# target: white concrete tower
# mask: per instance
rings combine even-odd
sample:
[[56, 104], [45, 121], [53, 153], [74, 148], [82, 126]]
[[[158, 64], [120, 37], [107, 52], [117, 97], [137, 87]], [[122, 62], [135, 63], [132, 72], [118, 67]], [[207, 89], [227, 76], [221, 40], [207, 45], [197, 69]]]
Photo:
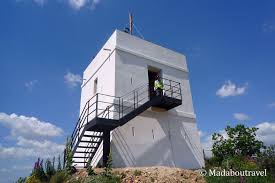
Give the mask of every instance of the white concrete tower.
[[[113, 167], [158, 166], [156, 165], [194, 169], [204, 167], [204, 160], [197, 127], [196, 122], [196, 118], [193, 107], [188, 75], [188, 71], [185, 56], [181, 54], [162, 47], [126, 33], [116, 30], [98, 53], [84, 72], [81, 95], [80, 114], [79, 120], [72, 136], [73, 141], [72, 146], [74, 156], [75, 166], [79, 168], [85, 167], [89, 158], [92, 158], [92, 166], [97, 166], [102, 159], [104, 164], [110, 148], [112, 153]], [[163, 94], [156, 98], [153, 87], [156, 75], [160, 76], [164, 85]]]

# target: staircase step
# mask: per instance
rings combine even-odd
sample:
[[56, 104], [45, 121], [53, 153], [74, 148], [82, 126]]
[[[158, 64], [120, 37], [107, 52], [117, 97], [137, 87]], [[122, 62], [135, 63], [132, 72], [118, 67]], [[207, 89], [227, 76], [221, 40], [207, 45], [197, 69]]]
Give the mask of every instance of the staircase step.
[[88, 154], [89, 153], [93, 153], [95, 151], [91, 151], [85, 152], [77, 151], [74, 153], [80, 153], [84, 154], [84, 153]]
[[96, 148], [97, 147], [98, 143], [96, 143], [96, 146], [88, 146], [90, 147], [84, 146], [80, 146], [80, 145], [76, 147], [79, 148]]
[[72, 157], [74, 158], [78, 158], [87, 159], [91, 157], [89, 157], [77, 156]]
[[102, 141], [98, 140], [100, 141], [94, 141], [84, 140], [80, 140], [80, 142], [89, 143], [98, 143]]
[[102, 138], [102, 136], [91, 135], [87, 135], [85, 134], [81, 137], [89, 137]]

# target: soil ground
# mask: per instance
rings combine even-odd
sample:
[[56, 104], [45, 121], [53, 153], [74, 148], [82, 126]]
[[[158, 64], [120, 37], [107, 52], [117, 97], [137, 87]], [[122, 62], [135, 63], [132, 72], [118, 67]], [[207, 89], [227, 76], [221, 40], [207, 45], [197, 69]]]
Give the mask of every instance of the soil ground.
[[[200, 175], [198, 171], [189, 170], [177, 168], [163, 167], [159, 166], [161, 167], [144, 167], [122, 168], [113, 168], [113, 173], [119, 175], [122, 179], [122, 183], [149, 183], [153, 182], [158, 183], [204, 183], [206, 182], [202, 176]], [[88, 176], [86, 170], [82, 170], [78, 171], [75, 175], [76, 177], [83, 178]], [[103, 168], [95, 168], [95, 173], [99, 173], [103, 172]]]

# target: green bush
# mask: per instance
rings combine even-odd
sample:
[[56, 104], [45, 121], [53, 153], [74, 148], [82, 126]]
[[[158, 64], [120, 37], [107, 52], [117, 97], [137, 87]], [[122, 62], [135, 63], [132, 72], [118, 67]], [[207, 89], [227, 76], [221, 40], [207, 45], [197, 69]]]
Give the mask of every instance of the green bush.
[[50, 180], [52, 176], [56, 173], [56, 171], [54, 167], [54, 161], [52, 162], [51, 163], [50, 159], [47, 159], [45, 163], [45, 170], [48, 180]]
[[71, 139], [69, 138], [67, 138], [66, 146], [65, 151], [65, 168], [68, 174], [72, 175], [72, 174], [76, 172], [76, 168], [73, 165], [73, 156], [71, 146]]
[[25, 178], [21, 177], [15, 182], [18, 183], [25, 183], [27, 179], [25, 176]]
[[60, 171], [56, 172], [52, 177], [51, 176], [50, 183], [64, 183], [67, 179], [68, 177], [65, 171]]
[[108, 177], [109, 176], [113, 175], [112, 174], [112, 154], [110, 151], [110, 155], [109, 153], [107, 164], [105, 168], [104, 166], [104, 173], [103, 174]]
[[139, 170], [135, 170], [134, 173], [135, 176], [139, 176], [143, 173]]
[[208, 169], [212, 167], [219, 167], [220, 166], [220, 162], [223, 161], [219, 158], [214, 156], [214, 157], [209, 158], [211, 159], [206, 159], [205, 161], [205, 165], [206, 169]]
[[94, 176], [91, 182], [92, 183], [120, 183], [121, 181], [120, 177], [116, 175], [112, 175], [114, 174], [110, 175], [106, 176], [107, 175], [99, 174], [101, 175]]
[[26, 181], [26, 183], [42, 183], [42, 181], [40, 181], [38, 177], [34, 174], [30, 176], [29, 176]]
[[254, 170], [258, 169], [257, 165], [252, 159], [243, 157], [244, 156], [232, 156], [234, 157], [229, 157], [223, 160], [222, 163], [222, 168], [226, 169], [243, 170]]
[[96, 175], [96, 174], [92, 166], [91, 165], [91, 160], [93, 159], [89, 158], [87, 170], [88, 175], [91, 176]]
[[267, 169], [267, 170], [275, 179], [275, 145], [272, 145], [268, 147], [269, 148], [264, 149], [260, 156], [257, 158], [257, 162], [260, 168], [263, 169]]
[[33, 170], [31, 174], [31, 180], [34, 181], [35, 181], [36, 178], [38, 181], [45, 182], [47, 181], [47, 177], [44, 171], [43, 166], [43, 160], [39, 160], [41, 159], [39, 157], [38, 160], [35, 162]]

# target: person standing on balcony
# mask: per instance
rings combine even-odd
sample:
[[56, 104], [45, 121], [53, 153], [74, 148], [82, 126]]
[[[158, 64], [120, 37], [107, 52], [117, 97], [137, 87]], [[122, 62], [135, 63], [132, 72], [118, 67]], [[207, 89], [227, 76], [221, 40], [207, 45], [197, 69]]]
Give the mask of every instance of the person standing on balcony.
[[162, 96], [163, 94], [163, 83], [158, 75], [157, 74], [156, 79], [154, 83], [154, 89], [156, 93], [156, 96]]

